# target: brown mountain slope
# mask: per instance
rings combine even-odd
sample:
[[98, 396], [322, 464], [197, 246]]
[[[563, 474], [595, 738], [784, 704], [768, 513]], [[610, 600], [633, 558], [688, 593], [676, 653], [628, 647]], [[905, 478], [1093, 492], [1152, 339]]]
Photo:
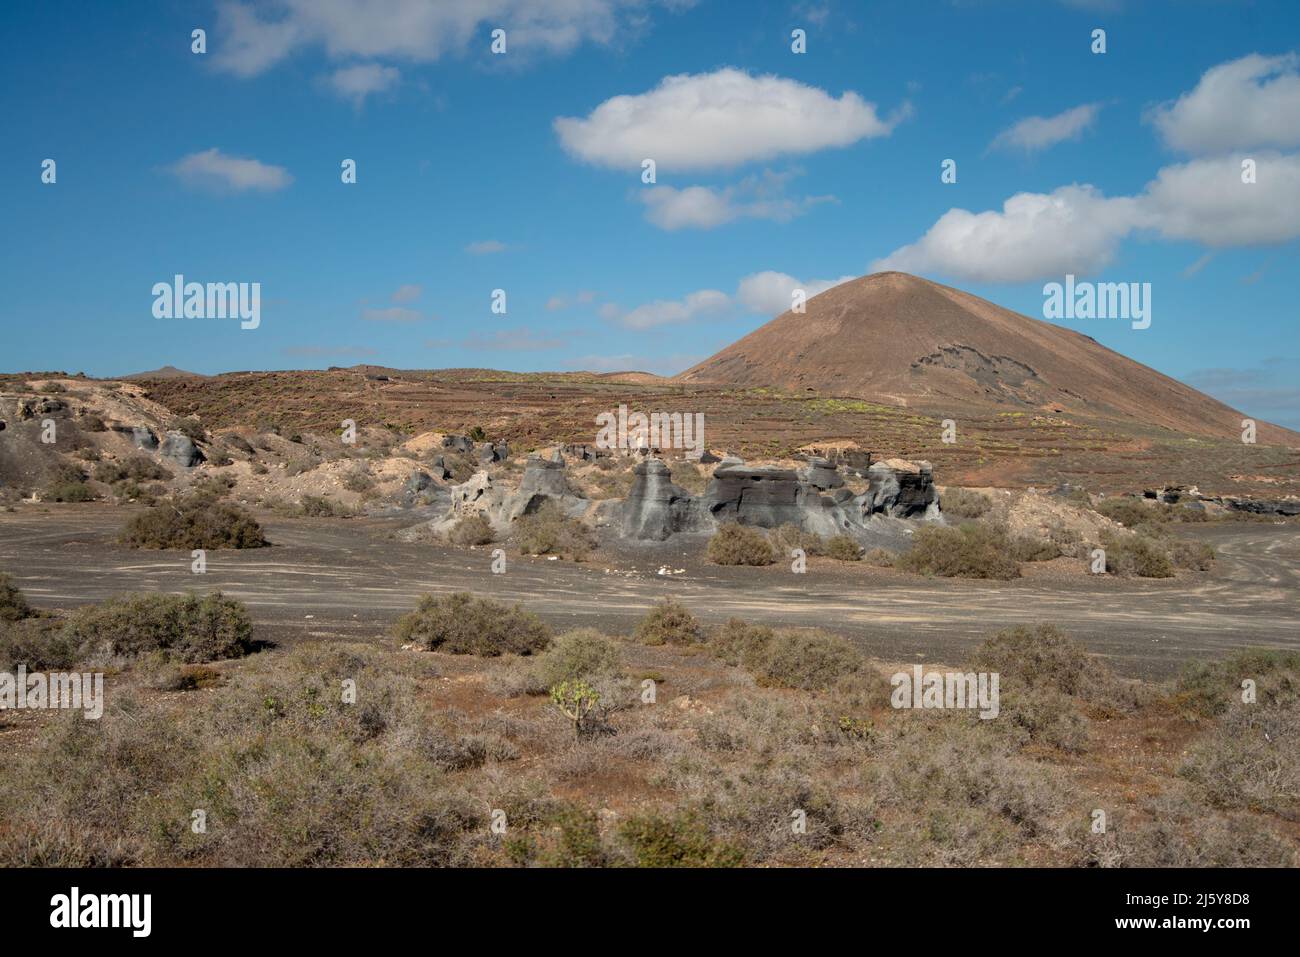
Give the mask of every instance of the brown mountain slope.
[[[1192, 435], [1239, 436], [1243, 415], [1216, 400], [1113, 351], [1082, 334], [1007, 310], [973, 295], [904, 273], [884, 272], [845, 283], [808, 300], [805, 314], [785, 313], [678, 376], [681, 381], [742, 386], [772, 386], [797, 390], [807, 388], [959, 417], [971, 405], [1070, 412], [1112, 419], [1133, 419]], [[1300, 444], [1300, 434], [1260, 422], [1259, 443]]]

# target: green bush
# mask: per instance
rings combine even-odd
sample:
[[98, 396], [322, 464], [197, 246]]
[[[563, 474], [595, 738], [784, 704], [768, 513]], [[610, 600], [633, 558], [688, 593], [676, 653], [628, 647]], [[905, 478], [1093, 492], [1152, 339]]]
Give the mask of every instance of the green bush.
[[720, 565], [736, 565], [759, 566], [772, 564], [776, 558], [773, 547], [766, 536], [760, 530], [735, 523], [729, 523], [721, 526], [708, 542], [706, 553], [709, 560]]
[[669, 815], [654, 813], [638, 815], [628, 818], [619, 828], [619, 836], [628, 848], [635, 866], [653, 868], [699, 867], [736, 867], [744, 861], [743, 849], [714, 837], [696, 812], [684, 811]]
[[158, 651], [172, 659], [192, 663], [245, 656], [253, 649], [251, 617], [243, 604], [215, 592], [201, 598], [193, 595], [135, 594], [112, 599], [102, 604], [79, 609], [67, 622], [63, 636], [78, 647], [83, 658], [95, 659], [138, 658]]
[[993, 504], [991, 499], [986, 495], [961, 488], [947, 488], [940, 498], [940, 509], [945, 514], [958, 519], [977, 520], [989, 512]]
[[55, 469], [54, 476], [41, 494], [42, 500], [56, 502], [83, 502], [96, 500], [97, 496], [87, 484], [87, 475], [80, 467], [72, 463], [60, 462]]
[[131, 547], [169, 549], [209, 549], [262, 547], [268, 545], [259, 522], [235, 506], [214, 501], [205, 496], [197, 495], [183, 499], [161, 503], [129, 520], [120, 537], [121, 542]]
[[550, 646], [537, 655], [533, 670], [538, 686], [548, 689], [567, 681], [613, 677], [619, 673], [621, 658], [620, 650], [617, 644], [592, 629], [584, 628], [565, 633], [556, 638]]
[[423, 595], [415, 609], [396, 622], [395, 635], [404, 642], [415, 642], [427, 650], [492, 657], [505, 653], [528, 654], [539, 652], [550, 644], [551, 633], [536, 616], [517, 605], [513, 607], [465, 592], [459, 592], [441, 596]]
[[473, 514], [464, 517], [457, 521], [448, 534], [448, 540], [451, 544], [464, 547], [483, 545], [492, 542], [494, 537], [494, 532], [490, 523], [482, 514]]
[[699, 623], [684, 605], [674, 599], [666, 598], [657, 604], [638, 624], [635, 634], [636, 641], [649, 645], [678, 644], [695, 644], [701, 642], [702, 634]]
[[828, 540], [826, 547], [826, 553], [830, 558], [841, 561], [859, 561], [862, 557], [862, 549], [854, 539], [846, 535], [836, 535]]
[[1019, 570], [1004, 529], [967, 522], [957, 528], [927, 524], [915, 532], [911, 549], [896, 560], [896, 566], [904, 570], [929, 576], [1008, 580], [1019, 576]]
[[21, 590], [14, 584], [10, 576], [4, 573], [0, 573], [0, 621], [16, 621], [31, 617], [34, 613]]
[[515, 532], [521, 554], [551, 555], [583, 562], [597, 545], [595, 533], [582, 521], [569, 517], [558, 503], [547, 501], [542, 507], [532, 514], [521, 516], [516, 522]]

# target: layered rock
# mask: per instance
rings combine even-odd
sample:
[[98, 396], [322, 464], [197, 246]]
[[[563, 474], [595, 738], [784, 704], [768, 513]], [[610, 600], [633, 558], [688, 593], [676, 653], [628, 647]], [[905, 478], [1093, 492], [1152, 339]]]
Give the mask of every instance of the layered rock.
[[[769, 529], [788, 524], [824, 537], [845, 533], [860, 541], [871, 541], [886, 530], [883, 523], [897, 519], [940, 518], [937, 499], [929, 463], [879, 463], [870, 470], [870, 488], [858, 496], [846, 487], [835, 466], [825, 458], [811, 457], [802, 469], [750, 465], [730, 456], [717, 467], [704, 494], [696, 499], [672, 482], [668, 464], [655, 458], [642, 463], [634, 470], [634, 484], [622, 507], [621, 524], [624, 537], [647, 540], [663, 540], [676, 533], [709, 531], [729, 521]], [[888, 531], [896, 536], [900, 529], [891, 525]]]
[[622, 507], [621, 526], [623, 536], [631, 539], [664, 541], [674, 533], [697, 530], [703, 524], [699, 506], [687, 491], [672, 483], [670, 469], [661, 459], [648, 459], [637, 464], [634, 470], [634, 483]]

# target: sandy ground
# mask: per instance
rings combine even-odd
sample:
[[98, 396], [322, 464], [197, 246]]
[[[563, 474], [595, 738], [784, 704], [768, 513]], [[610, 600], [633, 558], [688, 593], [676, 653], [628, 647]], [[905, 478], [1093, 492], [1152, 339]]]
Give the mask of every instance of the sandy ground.
[[[375, 639], [423, 593], [468, 590], [523, 604], [557, 627], [588, 626], [625, 634], [654, 601], [671, 594], [707, 622], [735, 616], [772, 625], [820, 626], [845, 634], [877, 660], [960, 662], [972, 646], [995, 629], [1021, 623], [1052, 622], [1064, 628], [1126, 675], [1168, 678], [1190, 659], [1219, 657], [1245, 645], [1300, 648], [1300, 525], [1252, 524], [1193, 525], [1188, 533], [1212, 543], [1221, 555], [1213, 571], [1161, 582], [1040, 573], [1007, 583], [923, 579], [861, 565], [812, 560], [806, 575], [793, 575], [784, 564], [762, 568], [725, 568], [702, 563], [700, 543], [684, 540], [596, 555], [585, 564], [510, 555], [505, 574], [491, 574], [491, 546], [470, 550], [394, 541], [389, 536], [414, 518], [290, 520], [261, 515], [273, 548], [210, 552], [206, 576], [193, 575], [188, 552], [132, 550], [113, 542], [130, 510], [93, 504], [25, 507], [0, 515], [0, 569], [10, 573], [36, 606], [65, 609], [128, 591], [220, 590], [249, 604], [263, 637], [279, 643], [311, 636]], [[668, 576], [656, 574], [663, 565], [685, 572]]]

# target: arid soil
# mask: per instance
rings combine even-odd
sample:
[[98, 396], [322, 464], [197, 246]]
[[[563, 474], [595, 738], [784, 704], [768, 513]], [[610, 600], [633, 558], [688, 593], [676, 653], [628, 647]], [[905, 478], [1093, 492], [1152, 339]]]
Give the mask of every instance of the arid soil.
[[557, 628], [587, 626], [622, 635], [661, 597], [675, 596], [709, 624], [735, 617], [769, 625], [818, 626], [847, 636], [871, 658], [892, 661], [961, 661], [974, 645], [1001, 627], [1042, 622], [1057, 624], [1107, 660], [1120, 675], [1168, 678], [1190, 660], [1219, 658], [1247, 646], [1300, 649], [1300, 524], [1203, 523], [1187, 532], [1214, 545], [1219, 558], [1210, 572], [1183, 572], [1175, 579], [1149, 580], [1080, 575], [1070, 558], [1027, 566], [1026, 578], [1008, 582], [929, 580], [885, 569], [812, 558], [805, 576], [792, 574], [785, 563], [761, 568], [720, 567], [702, 561], [703, 542], [681, 537], [663, 545], [618, 545], [610, 540], [586, 563], [510, 555], [504, 575], [490, 572], [492, 546], [468, 549], [394, 541], [390, 536], [412, 518], [288, 519], [260, 513], [273, 548], [211, 552], [206, 575], [192, 575], [188, 552], [131, 550], [114, 543], [117, 532], [133, 509], [94, 504], [25, 506], [0, 516], [0, 564], [37, 606], [65, 609], [130, 591], [220, 590], [247, 603], [263, 636], [274, 641], [343, 637], [368, 640], [413, 606], [420, 594], [470, 591], [525, 605]]

